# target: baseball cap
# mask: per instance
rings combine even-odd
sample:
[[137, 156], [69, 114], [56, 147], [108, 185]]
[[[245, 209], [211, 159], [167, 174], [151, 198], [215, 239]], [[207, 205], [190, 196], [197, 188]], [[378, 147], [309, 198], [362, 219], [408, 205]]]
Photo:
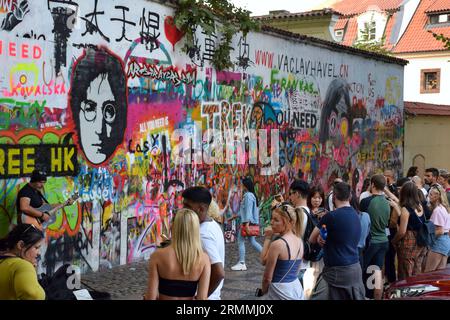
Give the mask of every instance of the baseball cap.
[[43, 171], [35, 169], [32, 173], [30, 182], [39, 182], [43, 181], [46, 182], [47, 180], [47, 174]]

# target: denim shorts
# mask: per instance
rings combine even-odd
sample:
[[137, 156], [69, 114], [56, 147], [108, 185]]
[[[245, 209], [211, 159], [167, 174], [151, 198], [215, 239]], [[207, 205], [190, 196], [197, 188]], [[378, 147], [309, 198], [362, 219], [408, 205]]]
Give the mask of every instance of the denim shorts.
[[445, 256], [448, 256], [450, 252], [450, 238], [447, 233], [442, 235], [436, 238], [436, 240], [432, 247], [429, 249], [433, 252], [435, 252], [441, 254]]

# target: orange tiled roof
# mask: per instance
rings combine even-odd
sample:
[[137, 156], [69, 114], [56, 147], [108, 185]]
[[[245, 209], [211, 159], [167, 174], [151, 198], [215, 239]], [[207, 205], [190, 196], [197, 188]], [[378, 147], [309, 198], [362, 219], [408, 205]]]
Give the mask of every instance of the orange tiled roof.
[[428, 30], [429, 30], [437, 34], [444, 34], [444, 36], [449, 37], [450, 35], [450, 27], [435, 27], [427, 29], [428, 17], [425, 11], [437, 1], [435, 0], [422, 0], [419, 5], [406, 30], [396, 46], [394, 48], [393, 52], [396, 53], [417, 52], [436, 51], [446, 50], [444, 46], [443, 42], [436, 40]]
[[392, 30], [398, 15], [398, 12], [396, 12], [391, 16], [390, 16], [386, 26], [385, 32], [384, 34], [386, 35], [385, 42], [385, 46], [384, 46], [387, 50], [391, 50], [394, 47], [395, 43], [391, 43], [390, 41]]
[[340, 14], [334, 10], [330, 8], [325, 8], [323, 9], [315, 10], [303, 12], [293, 13], [288, 12], [283, 10], [277, 13], [273, 14], [257, 16], [253, 16], [252, 18], [256, 20], [274, 20], [294, 18], [307, 17], [315, 17], [324, 16], [332, 14]]
[[425, 13], [434, 13], [446, 11], [450, 11], [450, 1], [446, 0], [436, 0], [426, 9]]
[[385, 11], [394, 10], [398, 9], [403, 0], [357, 0], [359, 1], [351, 0], [342, 0], [338, 2], [331, 6], [333, 9], [342, 14], [347, 16], [352, 15], [356, 15], [365, 12], [370, 7], [378, 7], [380, 10]]
[[406, 113], [412, 115], [419, 115], [442, 116], [450, 116], [450, 106], [448, 105], [440, 105], [432, 104], [417, 102], [409, 102], [405, 101], [404, 104], [404, 108]]
[[340, 18], [336, 23], [334, 27], [334, 30], [337, 30], [344, 29], [347, 24], [347, 23], [349, 19], [350, 18], [344, 17], [342, 18]]
[[357, 18], [356, 17], [352, 17], [348, 20], [347, 29], [345, 35], [343, 39], [342, 44], [350, 46], [352, 46], [355, 39], [356, 39], [358, 30], [357, 22]]

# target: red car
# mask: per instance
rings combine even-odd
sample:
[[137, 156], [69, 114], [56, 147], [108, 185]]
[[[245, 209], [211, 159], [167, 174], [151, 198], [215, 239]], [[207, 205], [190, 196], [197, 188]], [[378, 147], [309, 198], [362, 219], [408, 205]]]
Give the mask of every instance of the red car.
[[409, 277], [404, 280], [398, 281], [390, 285], [385, 291], [385, 299], [397, 299], [408, 300], [412, 299], [416, 300], [450, 300], [450, 266], [447, 266], [447, 268], [431, 272], [419, 274], [415, 276]]

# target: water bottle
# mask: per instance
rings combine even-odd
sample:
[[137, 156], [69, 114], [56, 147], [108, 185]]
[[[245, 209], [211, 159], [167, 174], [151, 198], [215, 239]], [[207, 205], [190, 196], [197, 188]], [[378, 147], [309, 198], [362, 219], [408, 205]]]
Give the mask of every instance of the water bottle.
[[320, 230], [320, 234], [321, 238], [325, 241], [327, 237], [327, 232], [326, 225], [322, 225], [322, 226]]

